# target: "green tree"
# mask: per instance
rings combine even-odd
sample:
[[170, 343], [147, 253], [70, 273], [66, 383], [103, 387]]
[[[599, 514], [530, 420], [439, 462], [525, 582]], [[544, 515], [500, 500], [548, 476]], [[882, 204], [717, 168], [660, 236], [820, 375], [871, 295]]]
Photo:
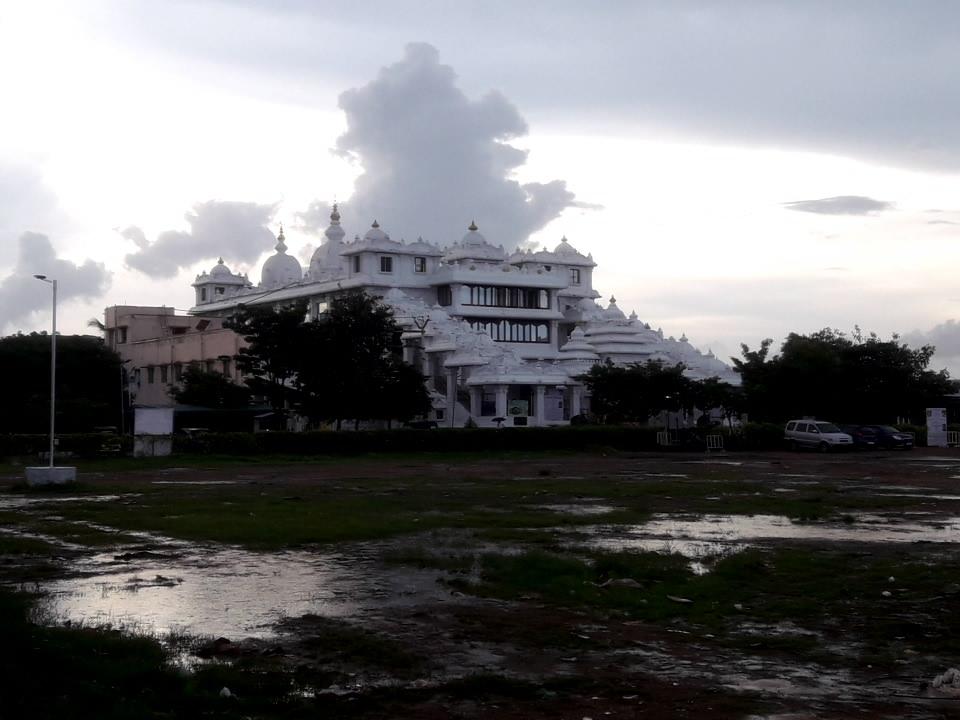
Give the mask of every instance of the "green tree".
[[325, 314], [305, 328], [302, 359], [297, 375], [300, 409], [313, 421], [334, 421], [339, 429], [343, 420], [352, 419], [357, 425], [361, 420], [381, 419], [389, 421], [393, 419], [405, 420], [429, 411], [429, 400], [422, 375], [414, 368], [401, 360], [400, 328], [396, 323], [389, 308], [365, 293], [351, 293], [334, 299]]
[[745, 408], [753, 419], [777, 422], [806, 415], [827, 418], [839, 422], [895, 422], [898, 417], [919, 417], [925, 407], [942, 403], [943, 396], [956, 391], [956, 384], [945, 370], [935, 372], [928, 369], [935, 348], [929, 345], [914, 349], [900, 342], [898, 336], [884, 342], [872, 333], [865, 337], [857, 327], [850, 337], [837, 330], [828, 328], [809, 335], [791, 333], [784, 342], [778, 355], [769, 357], [771, 341], [766, 339], [756, 352], [743, 345], [743, 359], [734, 359], [735, 369], [741, 374]]
[[198, 368], [189, 367], [183, 374], [181, 387], [170, 386], [169, 395], [178, 403], [186, 405], [194, 405], [207, 408], [232, 409], [248, 407], [250, 403], [250, 390], [231, 381], [220, 373], [204, 371]]
[[[122, 371], [119, 356], [104, 346], [102, 339], [89, 336], [57, 335], [57, 368], [56, 419], [57, 431], [66, 433], [90, 431], [99, 426], [120, 426]], [[28, 335], [20, 334], [0, 338], [0, 393], [7, 411], [0, 414], [0, 433], [45, 433], [49, 428], [50, 376], [50, 336], [46, 333], [32, 333]]]
[[283, 418], [293, 398], [293, 383], [298, 368], [301, 364], [303, 329], [307, 306], [305, 302], [298, 302], [278, 307], [256, 306], [240, 306], [237, 312], [224, 322], [224, 326], [238, 333], [247, 342], [247, 346], [240, 349], [237, 359], [238, 368], [244, 373], [246, 384], [254, 394], [266, 397], [274, 411]]
[[279, 308], [243, 308], [225, 324], [243, 336], [249, 345], [239, 352], [238, 367], [249, 376], [246, 382], [253, 392], [267, 396], [276, 411], [282, 413], [290, 404], [313, 421], [333, 421], [340, 427], [343, 420], [359, 421], [374, 419], [406, 419], [426, 412], [430, 407], [422, 375], [401, 360], [400, 328], [394, 320], [390, 308], [363, 292], [346, 294], [332, 300], [326, 313], [316, 320], [306, 322], [306, 305], [301, 303]]
[[605, 422], [647, 422], [649, 418], [663, 411], [691, 410], [696, 403], [695, 385], [683, 375], [684, 365], [668, 366], [661, 362], [651, 360], [644, 363], [634, 363], [619, 367], [609, 362], [593, 366], [590, 371], [583, 379], [590, 391], [592, 411]]

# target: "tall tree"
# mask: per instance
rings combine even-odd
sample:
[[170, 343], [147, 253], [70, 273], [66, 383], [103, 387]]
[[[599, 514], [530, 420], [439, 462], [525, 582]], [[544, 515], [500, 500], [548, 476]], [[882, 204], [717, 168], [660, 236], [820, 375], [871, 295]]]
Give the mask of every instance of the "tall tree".
[[307, 307], [305, 302], [297, 302], [289, 305], [277, 307], [257, 306], [241, 306], [235, 314], [224, 322], [224, 326], [238, 333], [247, 342], [247, 346], [240, 349], [236, 364], [246, 377], [245, 382], [254, 394], [265, 396], [275, 412], [283, 418], [293, 398], [293, 384], [297, 369], [301, 363], [303, 328]]
[[313, 420], [334, 421], [339, 429], [343, 420], [406, 419], [427, 412], [429, 403], [422, 375], [400, 359], [400, 328], [396, 323], [389, 308], [365, 293], [352, 293], [334, 299], [325, 314], [305, 328], [303, 361], [298, 368], [297, 385], [300, 391], [299, 408]]

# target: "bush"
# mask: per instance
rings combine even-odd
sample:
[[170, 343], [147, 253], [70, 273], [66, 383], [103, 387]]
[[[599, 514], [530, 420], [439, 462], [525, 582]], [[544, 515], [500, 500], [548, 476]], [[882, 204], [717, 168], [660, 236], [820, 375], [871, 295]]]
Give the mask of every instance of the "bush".
[[784, 425], [775, 423], [748, 423], [734, 430], [724, 429], [724, 436], [725, 448], [732, 450], [775, 450], [784, 448]]
[[605, 447], [617, 450], [647, 450], [656, 448], [656, 429], [613, 426], [589, 426], [585, 427], [529, 428], [514, 428], [478, 431], [465, 428], [426, 430], [407, 429], [345, 432], [324, 431], [295, 433], [289, 432], [248, 433], [200, 433], [192, 437], [175, 436], [174, 451], [178, 453], [327, 455], [350, 455], [368, 453], [507, 451], [583, 450]]
[[[105, 433], [83, 433], [57, 435], [57, 453], [68, 453], [72, 456], [82, 458], [94, 458], [128, 453], [132, 446], [132, 440], [128, 437]], [[49, 435], [41, 434], [0, 434], [0, 457], [38, 457], [49, 450]]]

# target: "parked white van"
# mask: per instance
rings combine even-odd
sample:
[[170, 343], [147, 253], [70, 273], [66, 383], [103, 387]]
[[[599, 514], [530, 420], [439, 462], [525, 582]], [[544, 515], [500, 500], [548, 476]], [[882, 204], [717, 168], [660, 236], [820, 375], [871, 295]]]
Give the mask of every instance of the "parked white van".
[[843, 432], [835, 425], [829, 422], [814, 420], [792, 420], [786, 424], [784, 438], [791, 449], [798, 449], [802, 447], [808, 447], [815, 448], [823, 452], [833, 449], [850, 449], [854, 446], [852, 436]]

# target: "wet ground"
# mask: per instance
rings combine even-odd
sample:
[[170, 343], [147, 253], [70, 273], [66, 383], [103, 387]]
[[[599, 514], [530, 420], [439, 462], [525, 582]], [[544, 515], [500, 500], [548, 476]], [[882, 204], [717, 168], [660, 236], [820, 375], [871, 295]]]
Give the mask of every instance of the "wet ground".
[[0, 539], [38, 544], [4, 556], [4, 586], [38, 593], [33, 616], [45, 624], [110, 628], [161, 639], [179, 665], [236, 664], [293, 678], [293, 694], [337, 717], [553, 717], [931, 718], [960, 716], [960, 690], [933, 680], [960, 661], [960, 452], [919, 450], [900, 454], [604, 455], [555, 458], [380, 460], [269, 465], [213, 462], [155, 470], [85, 472], [76, 493], [37, 493], [18, 488], [12, 471], [0, 500]]

